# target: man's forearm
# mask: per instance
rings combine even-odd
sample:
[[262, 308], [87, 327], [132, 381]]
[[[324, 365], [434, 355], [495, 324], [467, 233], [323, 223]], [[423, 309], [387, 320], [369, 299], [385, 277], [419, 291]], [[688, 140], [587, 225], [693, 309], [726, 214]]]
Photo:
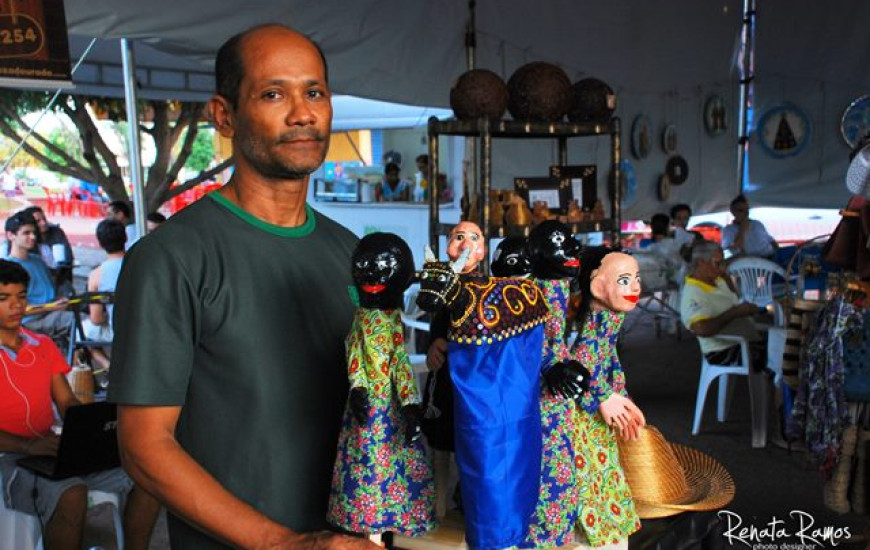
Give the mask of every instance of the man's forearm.
[[141, 430], [134, 424], [136, 416], [124, 415], [123, 410], [119, 415], [119, 430], [122, 459], [125, 469], [134, 480], [177, 515], [210, 535], [240, 548], [251, 549], [278, 547], [277, 543], [295, 535], [291, 530], [274, 522], [226, 490], [180, 446], [169, 431], [161, 434], [147, 429]]
[[32, 440], [27, 438], [2, 431], [0, 431], [0, 452], [11, 452], [28, 454], [30, 444], [32, 443]]
[[739, 306], [735, 306], [714, 317], [695, 322], [690, 328], [693, 332], [700, 336], [708, 337], [713, 336], [718, 333], [731, 321], [741, 316]]

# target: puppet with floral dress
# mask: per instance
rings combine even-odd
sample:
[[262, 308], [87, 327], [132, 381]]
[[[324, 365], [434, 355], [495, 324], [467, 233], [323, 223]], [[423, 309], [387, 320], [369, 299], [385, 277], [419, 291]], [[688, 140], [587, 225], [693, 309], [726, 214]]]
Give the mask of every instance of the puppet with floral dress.
[[550, 315], [544, 328], [544, 344], [541, 359], [541, 371], [545, 382], [541, 389], [541, 415], [542, 453], [540, 486], [535, 513], [530, 529], [526, 546], [545, 547], [563, 546], [573, 542], [575, 524], [577, 519], [580, 481], [576, 473], [574, 436], [577, 426], [577, 398], [589, 385], [589, 375], [571, 355], [567, 343], [567, 314], [571, 280], [580, 272], [580, 244], [574, 238], [566, 225], [556, 220], [547, 220], [533, 227], [528, 239], [528, 253], [531, 264], [531, 279], [542, 290]]
[[401, 316], [404, 290], [410, 285], [414, 274], [413, 257], [406, 243], [394, 234], [374, 233], [361, 239], [352, 256], [352, 276], [360, 299], [346, 343], [350, 391], [340, 434], [327, 516], [329, 522], [350, 532], [366, 534], [379, 543], [381, 533], [390, 531], [410, 536], [422, 534], [434, 527], [434, 486], [421, 435], [419, 398], [411, 366], [405, 348]]
[[611, 544], [626, 548], [628, 536], [640, 528], [640, 522], [635, 511], [631, 493], [619, 460], [617, 437], [627, 440], [636, 439], [645, 422], [642, 412], [627, 396], [624, 373], [617, 354], [616, 342], [625, 314], [635, 307], [641, 291], [640, 274], [637, 261], [629, 255], [610, 248], [596, 247], [587, 249], [581, 255], [581, 270], [578, 279], [582, 299], [577, 318], [581, 330], [572, 353], [591, 374], [590, 386], [580, 399], [575, 444], [580, 497], [578, 525], [591, 548]]

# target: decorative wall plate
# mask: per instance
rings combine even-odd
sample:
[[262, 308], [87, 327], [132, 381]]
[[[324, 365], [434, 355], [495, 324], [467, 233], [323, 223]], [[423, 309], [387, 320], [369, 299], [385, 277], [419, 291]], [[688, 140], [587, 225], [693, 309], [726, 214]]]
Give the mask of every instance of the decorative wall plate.
[[671, 189], [671, 183], [669, 178], [667, 174], [662, 174], [659, 179], [657, 191], [659, 201], [665, 202], [669, 200]]
[[858, 146], [862, 138], [870, 135], [870, 95], [866, 95], [855, 100], [846, 108], [842, 117], [840, 127], [842, 136], [850, 148], [853, 149]]
[[669, 155], [674, 154], [677, 149], [677, 129], [675, 124], [667, 124], [664, 129], [662, 135], [662, 147], [664, 152]]
[[688, 177], [689, 169], [687, 162], [682, 156], [677, 155], [669, 158], [667, 162], [665, 172], [669, 179], [671, 185], [680, 185], [686, 182]]
[[640, 160], [648, 157], [652, 148], [652, 124], [648, 116], [642, 115], [638, 115], [633, 121], [631, 133], [631, 150], [634, 157]]
[[790, 103], [785, 103], [770, 109], [760, 117], [756, 130], [759, 142], [763, 150], [773, 157], [778, 158], [784, 158], [797, 155], [803, 150], [810, 138], [810, 121], [806, 114], [796, 106]]
[[724, 134], [728, 128], [729, 120], [727, 106], [724, 99], [720, 95], [714, 94], [708, 98], [705, 104], [703, 113], [705, 129], [710, 136], [719, 136]]

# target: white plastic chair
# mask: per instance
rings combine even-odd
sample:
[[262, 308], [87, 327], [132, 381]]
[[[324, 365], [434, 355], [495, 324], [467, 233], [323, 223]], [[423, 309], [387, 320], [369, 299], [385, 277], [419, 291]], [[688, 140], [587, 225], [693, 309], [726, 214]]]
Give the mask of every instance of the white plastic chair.
[[786, 279], [786, 270], [772, 261], [761, 258], [748, 257], [736, 259], [728, 265], [727, 271], [735, 280], [741, 299], [761, 307], [765, 307], [773, 303], [776, 326], [784, 326], [784, 313], [781, 305], [775, 298], [773, 283], [774, 274]]
[[766, 377], [763, 371], [756, 371], [751, 368], [751, 360], [748, 341], [744, 338], [739, 336], [719, 334], [716, 338], [733, 342], [740, 345], [741, 351], [741, 363], [737, 365], [718, 365], [710, 364], [703, 355], [692, 431], [692, 435], [697, 435], [699, 431], [706, 397], [709, 387], [715, 380], [719, 379], [717, 411], [717, 419], [721, 422], [725, 421], [730, 403], [730, 395], [728, 379], [731, 376], [747, 376], [749, 385], [750, 407], [752, 431], [752, 448], [762, 448], [766, 446], [767, 438], [767, 386]]
[[416, 334], [417, 330], [426, 332], [430, 332], [430, 323], [418, 320], [426, 313], [416, 305], [416, 299], [419, 289], [419, 285], [413, 285], [404, 293], [404, 310], [401, 314], [401, 319], [406, 328], [405, 333], [405, 342], [409, 357], [410, 362], [417, 378], [419, 392], [423, 391], [426, 375], [428, 371], [426, 364], [426, 354], [417, 353]]
[[[0, 497], [0, 550], [43, 550], [43, 544], [41, 528], [39, 520], [36, 516], [10, 509], [5, 507], [4, 500]], [[118, 550], [124, 550], [124, 536], [121, 512], [121, 498], [119, 494], [93, 490], [88, 492], [88, 509], [107, 502], [112, 505], [113, 520], [117, 546]]]

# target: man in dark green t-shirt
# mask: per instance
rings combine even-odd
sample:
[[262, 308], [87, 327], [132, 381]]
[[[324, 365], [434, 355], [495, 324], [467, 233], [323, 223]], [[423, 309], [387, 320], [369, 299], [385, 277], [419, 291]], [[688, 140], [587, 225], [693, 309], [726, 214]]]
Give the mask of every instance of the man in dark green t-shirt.
[[170, 537], [173, 549], [256, 548], [331, 550], [377, 550], [368, 540], [323, 532], [338, 430], [347, 390], [343, 343], [351, 322], [352, 306], [348, 293], [351, 253], [357, 239], [349, 231], [310, 209], [305, 203], [309, 174], [321, 164], [328, 146], [332, 112], [325, 63], [318, 48], [304, 36], [279, 25], [266, 25], [231, 38], [218, 53], [216, 66], [217, 92], [208, 105], [217, 130], [234, 143], [235, 171], [230, 183], [171, 218], [160, 230], [142, 239], [128, 254], [117, 288], [110, 399], [119, 403], [119, 438], [128, 473], [171, 510]]

